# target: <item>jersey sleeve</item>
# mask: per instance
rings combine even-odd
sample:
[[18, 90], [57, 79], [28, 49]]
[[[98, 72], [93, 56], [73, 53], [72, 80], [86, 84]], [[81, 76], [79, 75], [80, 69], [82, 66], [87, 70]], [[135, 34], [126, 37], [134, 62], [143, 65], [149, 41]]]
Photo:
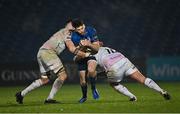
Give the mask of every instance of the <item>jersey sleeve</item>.
[[80, 44], [79, 43], [78, 37], [75, 32], [72, 32], [71, 37], [70, 37], [72, 42], [73, 42], [76, 46]]
[[91, 41], [94, 42], [99, 41], [97, 34], [97, 32], [95, 28], [91, 28], [90, 32], [91, 31], [92, 38]]

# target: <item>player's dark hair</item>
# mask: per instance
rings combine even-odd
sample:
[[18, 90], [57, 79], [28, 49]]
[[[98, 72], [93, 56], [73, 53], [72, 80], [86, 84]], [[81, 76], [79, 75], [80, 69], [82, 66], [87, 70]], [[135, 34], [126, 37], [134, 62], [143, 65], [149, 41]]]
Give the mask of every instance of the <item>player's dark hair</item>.
[[73, 27], [76, 28], [82, 26], [84, 24], [83, 21], [83, 20], [76, 18], [75, 20], [74, 18], [71, 22]]
[[72, 20], [70, 17], [68, 20], [67, 18], [66, 24], [73, 21]]

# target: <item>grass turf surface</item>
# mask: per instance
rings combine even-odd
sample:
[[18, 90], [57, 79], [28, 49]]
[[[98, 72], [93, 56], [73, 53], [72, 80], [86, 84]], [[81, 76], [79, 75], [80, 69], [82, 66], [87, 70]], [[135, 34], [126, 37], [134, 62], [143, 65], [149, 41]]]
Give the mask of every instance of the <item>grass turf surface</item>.
[[60, 104], [44, 104], [44, 99], [48, 96], [51, 86], [47, 85], [39, 88], [35, 90], [28, 94], [24, 99], [24, 104], [16, 104], [14, 94], [18, 91], [24, 88], [26, 86], [8, 87], [0, 87], [0, 113], [25, 113], [23, 112], [30, 113], [110, 113], [119, 112], [130, 113], [137, 112], [135, 113], [141, 112], [145, 113], [148, 112], [155, 113], [153, 112], [159, 113], [180, 112], [180, 83], [176, 82], [176, 83], [173, 82], [169, 83], [158, 83], [161, 87], [167, 90], [171, 95], [172, 99], [169, 101], [164, 100], [164, 98], [158, 93], [140, 84], [136, 83], [124, 83], [125, 86], [133, 93], [138, 97], [138, 101], [134, 102], [130, 102], [128, 98], [120, 94], [115, 91], [107, 84], [96, 84], [100, 94], [100, 100], [93, 100], [91, 92], [89, 85], [88, 92], [88, 99], [85, 103], [81, 104], [77, 102], [81, 96], [81, 92], [79, 84], [75, 85], [65, 84], [55, 97], [55, 99], [61, 102]]

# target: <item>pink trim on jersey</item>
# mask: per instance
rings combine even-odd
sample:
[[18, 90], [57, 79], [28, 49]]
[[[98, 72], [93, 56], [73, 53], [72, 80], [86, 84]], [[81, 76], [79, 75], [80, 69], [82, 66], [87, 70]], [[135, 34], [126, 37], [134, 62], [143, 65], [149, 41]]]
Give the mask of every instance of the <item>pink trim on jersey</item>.
[[103, 63], [106, 70], [110, 68], [111, 68], [111, 66], [123, 58], [125, 58], [124, 55], [123, 55], [120, 53], [113, 53], [107, 56], [103, 59]]

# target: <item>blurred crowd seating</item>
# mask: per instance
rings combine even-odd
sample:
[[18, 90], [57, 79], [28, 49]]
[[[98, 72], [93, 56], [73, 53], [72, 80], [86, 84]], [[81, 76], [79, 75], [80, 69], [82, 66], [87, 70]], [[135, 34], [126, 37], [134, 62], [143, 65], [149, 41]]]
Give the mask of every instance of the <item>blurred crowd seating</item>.
[[[141, 0], [137, 1], [131, 0], [90, 0], [85, 2], [84, 0], [37, 0], [0, 0], [0, 16], [1, 14], [0, 23], [0, 63], [4, 63], [27, 62], [36, 61], [36, 55], [39, 48], [42, 44], [45, 41], [55, 32], [64, 26], [65, 21], [70, 18], [74, 18], [79, 17], [83, 19], [86, 24], [95, 27], [97, 31], [99, 38], [103, 41], [105, 45], [116, 49], [123, 53], [127, 56], [131, 58], [146, 58], [156, 56], [180, 56], [180, 0]], [[63, 54], [64, 60], [72, 60], [67, 54]]]

